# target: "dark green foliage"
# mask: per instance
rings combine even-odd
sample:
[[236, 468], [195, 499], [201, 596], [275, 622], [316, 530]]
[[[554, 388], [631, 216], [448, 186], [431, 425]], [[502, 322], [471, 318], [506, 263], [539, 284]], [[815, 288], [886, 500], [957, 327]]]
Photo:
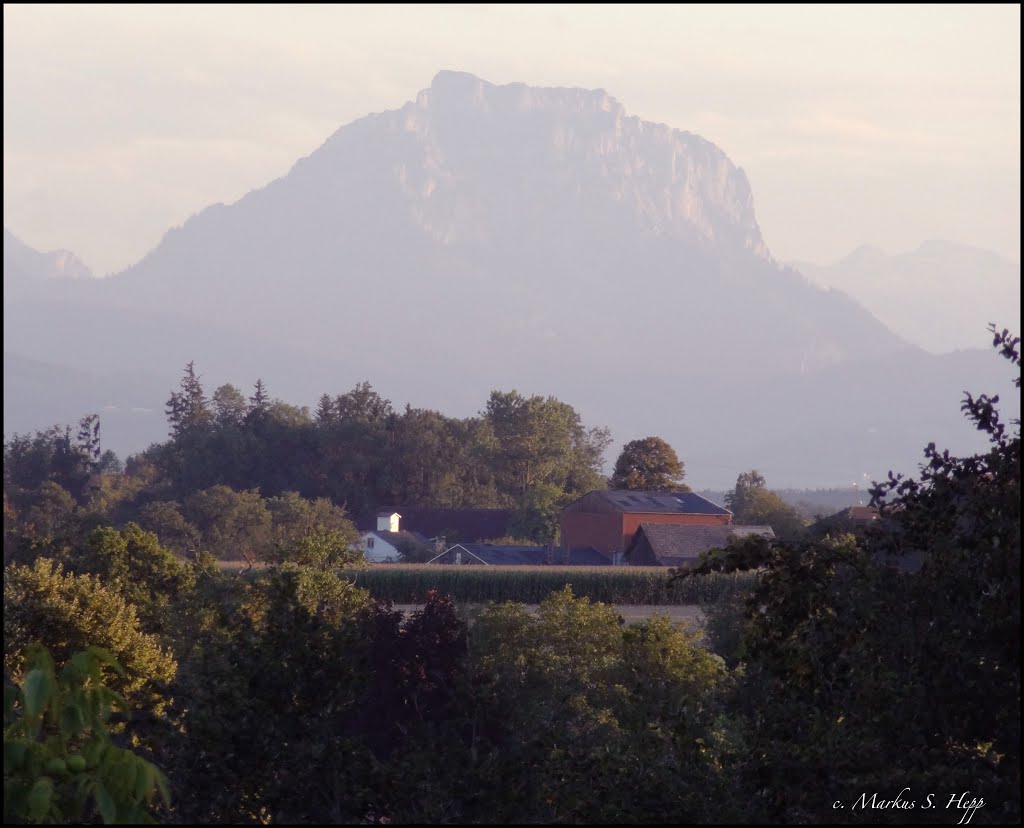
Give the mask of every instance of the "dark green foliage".
[[[413, 506], [498, 508], [517, 506], [531, 487], [552, 486], [573, 498], [606, 484], [601, 472], [609, 439], [607, 429], [583, 427], [579, 414], [569, 405], [555, 399], [494, 391], [480, 417], [458, 419], [409, 406], [400, 414], [365, 381], [343, 394], [321, 396], [314, 418], [305, 409], [271, 400], [261, 380], [246, 405], [239, 391], [231, 385], [220, 386], [208, 402], [192, 362], [186, 367], [181, 385], [167, 403], [171, 442], [152, 447], [129, 464], [129, 474], [141, 461], [158, 471], [149, 500], [185, 502], [195, 492], [223, 485], [236, 491], [258, 490], [267, 498], [294, 492], [306, 498], [327, 498], [355, 516], [389, 503]], [[23, 439], [14, 446], [19, 457], [26, 452]], [[140, 518], [137, 508], [126, 517]]]
[[323, 571], [335, 571], [341, 568], [359, 565], [364, 562], [363, 552], [352, 545], [352, 533], [336, 529], [318, 529], [284, 542], [275, 543], [272, 549], [265, 554], [265, 559], [273, 563], [281, 564], [288, 563]]
[[748, 496], [753, 492], [767, 489], [766, 480], [760, 472], [755, 469], [740, 474], [737, 479], [736, 484], [733, 490], [725, 494], [725, 506], [736, 515], [741, 515], [745, 510]]
[[519, 498], [536, 485], [545, 484], [582, 493], [602, 486], [598, 472], [601, 458], [609, 440], [606, 430], [585, 430], [577, 412], [570, 406], [552, 397], [544, 398], [538, 396], [524, 397], [516, 391], [508, 392], [492, 391], [483, 417], [495, 437], [494, 454], [496, 476], [501, 489]]
[[262, 379], [257, 379], [254, 390], [253, 396], [248, 399], [250, 404], [246, 416], [246, 423], [250, 425], [260, 425], [264, 423], [269, 415], [270, 401], [263, 383]]
[[734, 514], [734, 523], [738, 525], [770, 525], [778, 538], [794, 539], [803, 534], [804, 524], [797, 510], [786, 502], [777, 494], [767, 488], [765, 479], [756, 469], [738, 475], [735, 488], [725, 496], [725, 504]]
[[410, 564], [416, 564], [425, 563], [431, 560], [439, 554], [438, 545], [427, 543], [420, 543], [402, 536], [396, 543], [400, 562]]
[[138, 522], [145, 529], [156, 534], [162, 543], [179, 555], [191, 557], [200, 546], [201, 534], [198, 528], [186, 520], [178, 503], [173, 501], [152, 501], [139, 510]]
[[136, 524], [130, 523], [120, 531], [109, 527], [96, 528], [90, 535], [81, 554], [73, 555], [70, 566], [77, 572], [97, 575], [104, 585], [116, 590], [125, 600], [137, 609], [143, 627], [149, 632], [162, 632], [173, 623], [175, 605], [181, 605], [189, 598], [195, 587], [195, 573], [172, 553], [161, 547], [156, 535], [143, 530]]
[[679, 605], [714, 602], [722, 595], [751, 586], [757, 578], [753, 573], [714, 574], [681, 582], [672, 582], [666, 569], [654, 567], [469, 566], [432, 564], [424, 566], [391, 565], [346, 573], [376, 598], [401, 604], [420, 603], [431, 590], [450, 596], [459, 603], [485, 603], [491, 601], [512, 601], [535, 604], [570, 585], [575, 593], [582, 597], [611, 604]]
[[184, 656], [174, 698], [179, 699], [184, 730], [160, 752], [174, 784], [190, 794], [180, 807], [180, 818], [200, 822], [345, 822], [360, 819], [366, 812], [364, 786], [372, 771], [366, 752], [354, 739], [368, 680], [366, 642], [359, 619], [370, 607], [365, 594], [330, 574], [271, 571], [240, 591], [232, 590], [215, 601], [204, 632]]
[[108, 449], [102, 453], [96, 466], [96, 471], [101, 474], [119, 475], [124, 472], [124, 464], [118, 457], [116, 453]]
[[748, 595], [742, 591], [723, 593], [718, 600], [706, 604], [703, 608], [704, 622], [703, 626], [705, 639], [712, 650], [724, 659], [727, 665], [734, 668], [746, 653], [746, 645], [743, 638], [743, 633]]
[[170, 427], [170, 434], [173, 439], [188, 438], [208, 427], [212, 418], [200, 379], [194, 368], [194, 362], [189, 362], [185, 369], [178, 391], [172, 393], [166, 404], [166, 413]]
[[[769, 543], [757, 538], [730, 547], [684, 578], [716, 570], [763, 568], [762, 577], [752, 591], [741, 628], [744, 675], [732, 714], [744, 727], [749, 753], [735, 758], [738, 780], [747, 790], [751, 818], [801, 822], [858, 820], [858, 812], [833, 812], [830, 802], [866, 791], [886, 792], [890, 799], [905, 785], [920, 799], [928, 792], [969, 792], [987, 803], [974, 821], [1020, 821], [1020, 433], [1009, 434], [995, 408], [996, 399], [967, 396], [963, 406], [968, 418], [991, 438], [989, 452], [959, 459], [929, 446], [918, 478], [892, 477], [872, 492], [884, 518], [865, 534], [798, 543]], [[996, 347], [1018, 366], [1017, 341], [1004, 332], [995, 336]], [[873, 819], [904, 820], [907, 813], [876, 812]]]
[[24, 654], [25, 672], [19, 686], [5, 685], [4, 734], [4, 819], [42, 823], [80, 823], [100, 818], [104, 824], [154, 823], [150, 813], [159, 792], [165, 806], [170, 806], [169, 786], [162, 772], [151, 763], [112, 742], [110, 724], [112, 712], [131, 713], [131, 708], [122, 696], [107, 687], [104, 671], [124, 672], [110, 653], [95, 646], [71, 656], [59, 674], [46, 647], [31, 645]]
[[80, 421], [77, 440], [72, 439], [70, 426], [54, 426], [47, 430], [28, 435], [15, 434], [4, 442], [4, 490], [17, 504], [31, 503], [34, 492], [49, 481], [68, 491], [76, 498], [83, 498], [86, 493], [86, 486], [99, 458], [99, 422], [97, 414]]
[[27, 510], [24, 529], [29, 536], [39, 541], [50, 542], [71, 537], [76, 531], [76, 502], [70, 493], [55, 482], [47, 481], [40, 486], [34, 495], [32, 504]]
[[341, 534], [347, 544], [354, 544], [358, 539], [358, 534], [343, 509], [335, 505], [325, 498], [311, 500], [300, 497], [297, 492], [286, 492], [279, 496], [266, 499], [265, 504], [271, 516], [273, 543], [285, 546], [292, 545], [316, 532], [336, 532]]
[[[892, 478], [874, 492], [884, 518], [861, 536], [736, 541], [679, 580], [659, 568], [575, 567], [392, 566], [341, 571], [357, 558], [347, 510], [386, 503], [520, 505], [516, 531], [545, 539], [559, 501], [599, 484], [603, 433], [584, 430], [572, 408], [554, 399], [495, 393], [482, 417], [457, 420], [410, 408], [399, 414], [366, 384], [321, 402], [314, 422], [304, 410], [271, 401], [261, 383], [243, 417], [238, 392], [218, 388], [209, 416], [127, 464], [125, 474], [96, 474], [91, 421], [79, 447], [60, 430], [5, 443], [5, 540], [46, 558], [5, 569], [5, 669], [24, 687], [18, 707], [32, 716], [60, 677], [20, 658], [29, 642], [42, 642], [61, 659], [99, 643], [125, 666], [110, 682], [135, 708], [102, 721], [118, 749], [135, 743], [166, 770], [175, 801], [170, 821], [194, 823], [618, 823], [862, 821], [860, 813], [832, 810], [833, 801], [873, 791], [891, 798], [908, 785], [916, 796], [965, 791], [986, 801], [973, 822], [1019, 821], [1020, 437], [999, 420], [995, 399], [967, 397], [964, 412], [992, 440], [989, 453], [958, 459], [930, 448], [918, 479]], [[72, 758], [92, 734], [69, 717], [44, 724], [37, 747], [7, 748], [10, 730], [5, 743], [5, 806], [16, 819], [141, 819], [155, 783], [142, 764], [105, 747], [95, 774], [104, 784], [70, 788]], [[613, 608], [590, 602], [703, 604], [713, 653], [662, 618], [629, 628]], [[741, 476], [729, 502], [748, 520], [771, 523], [771, 494], [755, 472]], [[84, 708], [103, 696], [97, 664], [78, 662], [88, 682], [70, 682], [58, 708]], [[454, 605], [509, 599], [541, 604], [535, 614], [518, 605], [492, 605], [463, 619]], [[204, 549], [252, 563], [244, 577], [220, 570]], [[1003, 332], [995, 344], [1016, 365], [1018, 343]], [[407, 616], [372, 598], [424, 605]], [[907, 812], [871, 812], [871, 820], [903, 821]], [[954, 821], [951, 814], [917, 811], [910, 818]], [[136, 515], [168, 545], [129, 521]], [[194, 557], [184, 565], [169, 549]]]
[[250, 564], [263, 557], [271, 545], [272, 516], [259, 492], [255, 490], [239, 492], [221, 484], [192, 494], [184, 503], [184, 513], [189, 523], [196, 527], [202, 536], [205, 549], [217, 558], [231, 560], [244, 560]]
[[[266, 498], [293, 492], [307, 498], [327, 498], [356, 516], [386, 504], [446, 508], [511, 508], [521, 503], [528, 488], [550, 485], [573, 497], [604, 486], [603, 455], [610, 440], [606, 429], [584, 427], [577, 410], [554, 398], [495, 392], [479, 417], [461, 420], [409, 406], [399, 413], [365, 381], [342, 395], [322, 394], [312, 418], [307, 409], [271, 399], [261, 379], [248, 401], [236, 387], [222, 384], [208, 400], [194, 362], [189, 362], [166, 405], [170, 440], [131, 457], [120, 475], [116, 457], [98, 454], [98, 419], [86, 418], [80, 425], [78, 443], [69, 427], [5, 440], [4, 489], [16, 508], [31, 506], [42, 483], [49, 481], [69, 490], [79, 506], [96, 499], [95, 519], [109, 523], [144, 519], [140, 511], [150, 502], [184, 503], [193, 493], [223, 485], [235, 491], [259, 490]], [[181, 553], [189, 543], [178, 526], [166, 541]], [[129, 482], [118, 486], [105, 478]]]
[[425, 813], [419, 818], [507, 823], [686, 822], [721, 818], [728, 811], [716, 766], [718, 750], [715, 723], [719, 694], [728, 679], [722, 662], [699, 647], [692, 636], [671, 627], [664, 619], [654, 619], [637, 627], [625, 628], [612, 608], [575, 599], [569, 589], [547, 597], [534, 616], [515, 604], [491, 607], [472, 626], [471, 649], [477, 701], [472, 781], [462, 789], [461, 814]]
[[219, 387], [214, 393], [211, 399], [213, 410], [214, 421], [220, 428], [240, 428], [244, 422], [248, 408], [248, 404], [243, 393], [233, 385], [226, 384]]
[[538, 484], [528, 489], [522, 498], [509, 526], [512, 535], [537, 544], [556, 543], [558, 534], [560, 513], [563, 507], [570, 499], [563, 490], [549, 484]]

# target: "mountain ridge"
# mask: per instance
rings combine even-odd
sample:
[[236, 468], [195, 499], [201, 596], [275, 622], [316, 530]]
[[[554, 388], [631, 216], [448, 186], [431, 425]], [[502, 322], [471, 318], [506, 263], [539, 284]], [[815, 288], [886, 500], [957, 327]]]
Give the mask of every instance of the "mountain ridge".
[[832, 265], [821, 266], [806, 262], [792, 262], [792, 266], [817, 285], [846, 293], [891, 328], [904, 331], [908, 339], [931, 353], [948, 353], [956, 350], [983, 346], [989, 340], [985, 325], [992, 322], [1016, 332], [1020, 329], [1020, 265], [984, 248], [941, 239], [928, 239], [911, 251], [890, 254], [864, 244]]
[[[715, 452], [777, 468], [801, 465], [807, 484], [843, 480], [865, 449], [862, 421], [839, 409], [808, 459], [789, 457], [800, 442], [801, 410], [825, 411], [817, 398], [836, 394], [833, 376], [855, 377], [847, 408], [905, 408], [881, 445], [919, 448], [944, 434], [912, 434], [914, 417], [927, 421], [926, 399], [942, 370], [906, 391], [905, 374], [934, 363], [853, 300], [775, 262], [761, 236], [746, 175], [722, 151], [701, 137], [636, 118], [603, 90], [498, 86], [464, 74], [440, 73], [429, 88], [398, 109], [366, 116], [341, 127], [282, 176], [229, 205], [211, 205], [167, 233], [155, 248], [125, 272], [95, 283], [48, 283], [44, 296], [5, 311], [5, 348], [76, 368], [97, 363], [112, 371], [130, 360], [115, 332], [130, 330], [136, 359], [168, 371], [167, 350], [215, 367], [218, 376], [235, 363], [234, 383], [254, 380], [248, 374], [271, 362], [290, 388], [271, 393], [311, 402], [313, 393], [338, 393], [367, 378], [393, 398], [415, 400], [419, 407], [470, 413], [494, 387], [553, 395], [579, 406], [588, 423], [611, 425], [623, 438], [658, 432], [681, 449], [699, 444], [706, 474], [713, 474]], [[54, 313], [65, 322], [78, 346], [40, 340], [37, 329]], [[943, 380], [963, 389], [962, 366]], [[759, 451], [790, 434], [774, 457]], [[834, 445], [846, 424], [851, 445]], [[759, 398], [774, 400], [766, 410], [755, 406]], [[20, 346], [35, 337], [35, 351]]]

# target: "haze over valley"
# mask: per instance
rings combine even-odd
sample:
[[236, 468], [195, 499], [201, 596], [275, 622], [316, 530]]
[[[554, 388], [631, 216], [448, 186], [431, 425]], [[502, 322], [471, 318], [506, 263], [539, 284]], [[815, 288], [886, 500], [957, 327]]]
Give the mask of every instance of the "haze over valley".
[[1020, 5], [5, 4], [4, 9], [4, 822], [16, 824], [320, 825], [847, 824], [915, 818], [951, 824], [1020, 824]]
[[391, 401], [468, 417], [479, 411], [493, 388], [556, 396], [576, 407], [588, 425], [610, 426], [615, 444], [656, 433], [676, 447], [695, 485], [725, 488], [745, 469], [757, 467], [778, 487], [834, 486], [914, 468], [927, 441], [962, 452], [979, 445], [958, 414], [962, 390], [1006, 395], [1013, 416], [1019, 416], [1019, 394], [1006, 394], [1009, 378], [987, 350], [987, 322], [1019, 328], [1019, 267], [989, 252], [933, 241], [893, 258], [865, 247], [832, 267], [780, 264], [760, 230], [748, 176], [708, 137], [640, 119], [606, 90], [494, 84], [466, 72], [444, 71], [403, 106], [345, 124], [280, 178], [254, 189], [235, 203], [204, 207], [127, 270], [99, 280], [71, 254], [35, 252], [4, 228], [5, 432], [26, 431], [100, 411], [106, 445], [125, 455], [167, 436], [162, 407], [186, 363], [193, 359], [208, 389], [229, 381], [247, 390], [261, 377], [274, 397], [310, 407], [321, 393], [341, 393], [365, 379]]

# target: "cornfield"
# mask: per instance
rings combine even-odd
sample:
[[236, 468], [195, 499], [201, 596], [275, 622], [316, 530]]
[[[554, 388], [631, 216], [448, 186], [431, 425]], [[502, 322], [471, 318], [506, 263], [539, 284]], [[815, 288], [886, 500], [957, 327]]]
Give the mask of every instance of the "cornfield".
[[461, 603], [478, 603], [511, 601], [535, 604], [569, 584], [576, 596], [611, 604], [638, 605], [677, 605], [710, 603], [718, 600], [722, 595], [749, 588], [757, 577], [755, 573], [714, 573], [670, 582], [667, 569], [648, 567], [467, 566], [447, 565], [400, 565], [396, 564], [349, 570], [342, 573], [374, 597], [400, 604], [421, 603], [429, 590], [435, 589]]

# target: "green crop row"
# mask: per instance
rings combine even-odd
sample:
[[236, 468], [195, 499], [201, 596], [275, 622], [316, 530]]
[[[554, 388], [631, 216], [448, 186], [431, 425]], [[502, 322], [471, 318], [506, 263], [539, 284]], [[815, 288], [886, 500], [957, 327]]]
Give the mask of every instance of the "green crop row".
[[667, 569], [648, 567], [467, 566], [421, 565], [380, 565], [358, 570], [347, 570], [344, 574], [375, 597], [399, 604], [420, 603], [429, 590], [435, 589], [461, 603], [478, 603], [511, 601], [535, 604], [569, 584], [576, 596], [606, 603], [642, 605], [678, 605], [716, 602], [722, 595], [751, 587], [757, 575], [752, 573], [709, 574], [671, 582]]

